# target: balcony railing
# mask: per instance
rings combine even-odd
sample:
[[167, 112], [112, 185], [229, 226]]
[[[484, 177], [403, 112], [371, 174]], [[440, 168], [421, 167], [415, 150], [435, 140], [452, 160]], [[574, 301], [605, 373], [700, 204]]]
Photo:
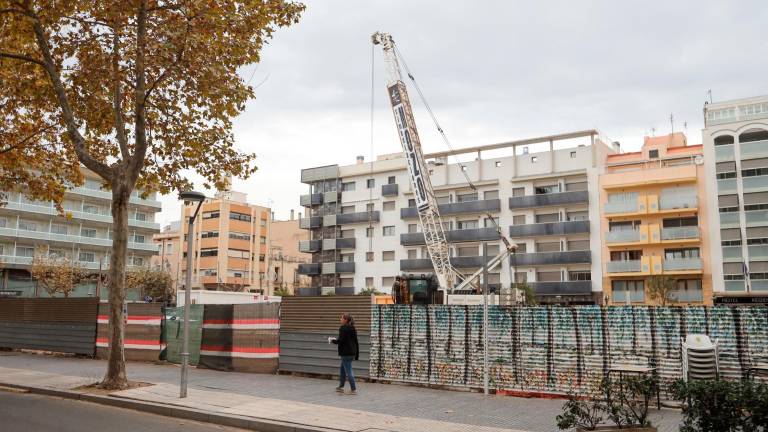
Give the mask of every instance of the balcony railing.
[[743, 186], [744, 192], [757, 192], [764, 191], [768, 190], [768, 175], [764, 175], [762, 176], [755, 176], [743, 177]]
[[590, 233], [590, 222], [587, 220], [580, 220], [578, 221], [571, 221], [517, 225], [510, 226], [510, 237], [531, 237], [536, 236], [563, 235], [581, 233]]
[[[105, 259], [101, 261], [74, 261], [82, 268], [90, 270], [107, 270], [109, 267], [109, 259]], [[27, 265], [31, 265], [33, 258], [24, 256], [12, 256], [4, 255], [0, 257], [0, 263], [6, 264]], [[127, 268], [133, 268], [142, 267], [126, 263]]]
[[[499, 234], [495, 228], [478, 228], [474, 229], [451, 230], [445, 232], [447, 241], [450, 243], [466, 242], [500, 240]], [[424, 235], [420, 232], [415, 233], [404, 233], [400, 235], [400, 244], [404, 246], [421, 245], [425, 244]]]
[[733, 143], [728, 145], [721, 145], [715, 146], [715, 156], [716, 162], [731, 161], [735, 160], [734, 147]]
[[553, 206], [572, 204], [583, 204], [588, 203], [588, 191], [569, 191], [567, 192], [561, 192], [545, 194], [541, 194], [513, 197], [509, 199], [509, 208], [514, 209]]
[[592, 291], [592, 281], [562, 281], [560, 282], [529, 282], [527, 283], [532, 289], [536, 296], [557, 296], [580, 295], [591, 295]]
[[322, 274], [347, 273], [355, 273], [355, 262], [330, 262], [328, 263], [322, 263]]
[[746, 290], [745, 280], [724, 280], [725, 292], [742, 292]]
[[[13, 237], [23, 239], [32, 239], [68, 243], [75, 243], [93, 246], [112, 247], [112, 240], [108, 238], [91, 237], [83, 236], [60, 234], [43, 231], [34, 231], [10, 228], [0, 228], [0, 236]], [[128, 248], [131, 249], [149, 251], [157, 251], [157, 246], [152, 243], [129, 242], [128, 241]]]
[[628, 200], [626, 201], [609, 201], [605, 203], [604, 208], [605, 213], [608, 214], [633, 213], [638, 211], [638, 200]]
[[763, 226], [768, 225], [768, 210], [754, 210], [750, 211], [744, 211], [747, 226]]
[[718, 194], [733, 193], [737, 193], [737, 186], [735, 177], [730, 179], [717, 179], [717, 188]]
[[322, 239], [322, 249], [325, 250], [350, 249], [354, 249], [356, 244], [356, 238], [340, 238], [336, 239]]
[[700, 237], [699, 228], [697, 227], [677, 227], [673, 228], [662, 228], [661, 235], [661, 240], [675, 240], [692, 239], [696, 239]]
[[610, 231], [606, 233], [606, 243], [618, 243], [639, 242], [641, 237], [640, 230], [636, 230], [620, 230]]
[[673, 271], [696, 270], [702, 270], [702, 260], [699, 258], [676, 258], [674, 259], [665, 259], [663, 263], [663, 271]]
[[319, 287], [298, 287], [296, 290], [296, 295], [299, 296], [320, 296], [321, 294], [321, 288]]
[[764, 259], [768, 258], [768, 245], [748, 245], [748, 252], [750, 261], [758, 259]]
[[[8, 202], [3, 208], [11, 210], [54, 216], [60, 216], [55, 208], [51, 205], [42, 205], [14, 202]], [[68, 209], [64, 209], [65, 213], [71, 214], [73, 219], [101, 222], [111, 224], [113, 221], [111, 215], [105, 214], [97, 214], [75, 210]], [[145, 221], [129, 218], [128, 221], [129, 226], [135, 226], [159, 231], [160, 225], [161, 224], [149, 221]]]
[[398, 185], [399, 184], [384, 184], [381, 188], [381, 192], [382, 196], [394, 196], [398, 195], [399, 190]]
[[557, 264], [584, 264], [591, 263], [591, 251], [588, 250], [584, 251], [572, 251], [550, 252], [518, 253], [510, 255], [510, 263], [514, 266], [540, 265]]
[[[75, 187], [67, 190], [67, 193], [75, 194], [88, 197], [94, 197], [109, 200], [113, 199], [111, 191], [107, 191], [100, 189], [95, 189], [83, 187]], [[160, 201], [149, 199], [143, 199], [137, 194], [132, 194], [129, 199], [129, 203], [159, 209], [163, 208]]]
[[723, 261], [735, 261], [742, 262], [742, 246], [723, 246], [722, 251]]
[[[501, 208], [501, 201], [498, 199], [491, 199], [487, 200], [481, 200], [469, 201], [457, 203], [441, 204], [438, 206], [440, 214], [444, 216], [450, 215], [495, 212], [499, 212]], [[401, 208], [401, 219], [418, 218], [418, 210], [414, 207], [408, 207], [406, 208]]]
[[698, 206], [698, 200], [696, 194], [690, 194], [662, 193], [659, 199], [659, 208], [663, 210], [697, 208]]
[[314, 193], [312, 194], [306, 194], [300, 196], [300, 205], [305, 207], [316, 206], [322, 204], [323, 200], [323, 193]]
[[[456, 268], [477, 270], [483, 266], [483, 256], [454, 256], [450, 258], [451, 265]], [[421, 259], [406, 259], [400, 260], [400, 270], [405, 272], [430, 271], [434, 268], [433, 267], [431, 260], [427, 258], [423, 258]], [[487, 261], [490, 261], [493, 257], [489, 255]]]
[[318, 228], [322, 225], [322, 217], [318, 216], [314, 216], [310, 217], [306, 217], [299, 220], [299, 227], [303, 229], [307, 229]]
[[625, 261], [608, 261], [606, 267], [608, 273], [620, 273], [641, 272], [641, 260], [627, 260]]
[[320, 275], [320, 269], [321, 263], [300, 263], [298, 266], [298, 273], [305, 275]]
[[373, 211], [369, 212], [364, 212], [344, 213], [324, 216], [323, 225], [328, 226], [359, 223], [376, 222], [380, 221], [380, 215], [379, 211]]
[[341, 192], [339, 191], [328, 191], [323, 194], [323, 202], [328, 203], [334, 203], [339, 201], [339, 196]]
[[321, 250], [321, 240], [303, 240], [299, 242], [299, 251], [305, 253], [316, 252]]
[[740, 225], [739, 216], [739, 212], [719, 212], [720, 224], [721, 226], [732, 225]]
[[742, 160], [747, 159], [759, 157], [768, 157], [768, 140], [759, 141], [744, 143], [740, 143], [740, 152]]

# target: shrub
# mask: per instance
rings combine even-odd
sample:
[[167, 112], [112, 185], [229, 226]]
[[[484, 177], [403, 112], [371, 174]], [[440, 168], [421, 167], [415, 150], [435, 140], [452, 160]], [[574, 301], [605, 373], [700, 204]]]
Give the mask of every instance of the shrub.
[[749, 381], [737, 381], [707, 380], [686, 382], [679, 380], [673, 384], [673, 394], [676, 399], [683, 402], [683, 425], [680, 430], [684, 432], [707, 432], [711, 431], [726, 432], [735, 431], [752, 432], [768, 430], [768, 385]]

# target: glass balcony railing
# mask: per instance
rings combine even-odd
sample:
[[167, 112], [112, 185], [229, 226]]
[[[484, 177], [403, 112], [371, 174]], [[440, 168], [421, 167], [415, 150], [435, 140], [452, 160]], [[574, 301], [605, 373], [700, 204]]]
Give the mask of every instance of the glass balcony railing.
[[731, 161], [735, 160], [734, 147], [733, 143], [728, 145], [721, 145], [715, 146], [715, 154], [716, 162]]
[[750, 211], [745, 211], [745, 216], [746, 222], [748, 226], [757, 226], [768, 225], [768, 210], [754, 210]]
[[638, 203], [636, 199], [631, 201], [610, 201], [605, 203], [604, 209], [606, 214], [610, 214], [631, 213], [638, 211]]
[[742, 261], [742, 246], [723, 246], [722, 249], [723, 260], [734, 261]]
[[[53, 233], [45, 231], [34, 231], [10, 228], [0, 228], [0, 236], [14, 237], [22, 239], [32, 239], [48, 241], [53, 241], [67, 243], [74, 243], [93, 246], [112, 247], [112, 240], [107, 238], [92, 237]], [[157, 251], [157, 246], [152, 243], [130, 242], [129, 240], [128, 245], [129, 249], [148, 251]]]
[[661, 236], [662, 240], [671, 240], [694, 239], [699, 238], [699, 227], [676, 227], [674, 228], [663, 228], [661, 232]]
[[768, 291], [768, 280], [763, 280], [765, 279], [758, 280], [752, 279], [750, 282], [752, 292], [753, 291]]
[[[75, 187], [67, 190], [67, 193], [110, 200], [112, 199], [112, 193], [107, 190], [84, 187]], [[160, 201], [152, 199], [143, 199], [140, 197], [138, 192], [134, 192], [129, 199], [129, 203], [139, 205], [161, 209], [161, 205]]]
[[743, 186], [744, 192], [756, 192], [768, 190], [768, 175], [761, 176], [757, 176], [743, 177]]
[[731, 193], [737, 193], [737, 187], [736, 180], [737, 179], [733, 178], [729, 179], [717, 179], [717, 188], [718, 194]]
[[768, 258], [768, 245], [748, 245], [748, 252], [750, 261], [758, 259], [763, 259]]
[[745, 143], [740, 143], [740, 154], [742, 160], [747, 159], [759, 157], [768, 157], [768, 140], [764, 140], [760, 141], [757, 141]]
[[730, 292], [741, 292], [745, 291], [746, 287], [744, 280], [726, 280], [724, 283], [725, 291]]
[[611, 261], [607, 262], [607, 273], [618, 273], [637, 272], [641, 271], [641, 260], [628, 260], [626, 261]]
[[730, 225], [740, 225], [739, 216], [739, 212], [719, 212], [720, 222], [721, 226]]
[[[54, 216], [59, 216], [57, 210], [51, 205], [43, 205], [13, 202], [8, 202], [4, 208], [11, 210]], [[110, 214], [84, 212], [65, 208], [65, 213], [70, 213], [74, 219], [102, 222], [111, 224], [113, 220]], [[152, 221], [140, 220], [129, 218], [128, 220], [129, 226], [133, 226], [156, 230], [159, 230], [160, 224]]]
[[698, 204], [697, 195], [688, 193], [683, 194], [669, 193], [667, 194], [662, 194], [659, 198], [659, 208], [664, 210], [671, 209], [676, 209], [697, 208]]
[[2, 255], [0, 258], [0, 262], [6, 264], [10, 264], [29, 265], [32, 263], [33, 257], [19, 256]]
[[702, 270], [702, 262], [700, 258], [676, 258], [674, 259], [665, 259], [663, 263], [663, 270], [666, 271]]
[[615, 243], [636, 242], [640, 241], [640, 230], [618, 230], [616, 231], [610, 231], [606, 233], [606, 243]]

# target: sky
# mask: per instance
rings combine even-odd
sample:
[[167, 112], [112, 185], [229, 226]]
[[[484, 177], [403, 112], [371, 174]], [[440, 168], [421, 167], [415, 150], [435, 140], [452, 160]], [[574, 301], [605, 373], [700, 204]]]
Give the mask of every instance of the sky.
[[[247, 180], [235, 179], [233, 189], [247, 193], [249, 202], [273, 207], [276, 219], [288, 219], [291, 208], [302, 212], [298, 197], [309, 189], [300, 182], [300, 169], [331, 164], [354, 164], [357, 157], [399, 152], [400, 146], [385, 91], [385, 73], [380, 46], [373, 49], [369, 36], [376, 31], [390, 32], [454, 148], [466, 147], [595, 128], [630, 151], [639, 149], [645, 135], [670, 133], [673, 114], [675, 131], [687, 131], [689, 144], [701, 143], [702, 109], [710, 89], [714, 101], [768, 94], [768, 32], [768, 10], [762, 1], [521, 1], [305, 0], [307, 8], [299, 24], [279, 30], [263, 50], [260, 63], [242, 69], [241, 77], [255, 87], [256, 96], [233, 123], [238, 150], [257, 153], [258, 171]], [[447, 150], [412, 87], [411, 95], [421, 140], [426, 152]], [[179, 219], [179, 204], [175, 196], [164, 196], [158, 220], [163, 224]]]

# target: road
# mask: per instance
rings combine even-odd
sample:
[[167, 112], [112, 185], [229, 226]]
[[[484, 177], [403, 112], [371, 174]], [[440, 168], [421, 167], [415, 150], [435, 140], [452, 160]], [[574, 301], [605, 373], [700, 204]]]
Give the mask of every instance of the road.
[[97, 432], [132, 432], [136, 431], [149, 432], [207, 432], [211, 431], [222, 432], [244, 432], [244, 430], [144, 413], [126, 409], [104, 406], [92, 403], [24, 393], [9, 392], [0, 390], [0, 429], [4, 432], [80, 432], [84, 431]]

